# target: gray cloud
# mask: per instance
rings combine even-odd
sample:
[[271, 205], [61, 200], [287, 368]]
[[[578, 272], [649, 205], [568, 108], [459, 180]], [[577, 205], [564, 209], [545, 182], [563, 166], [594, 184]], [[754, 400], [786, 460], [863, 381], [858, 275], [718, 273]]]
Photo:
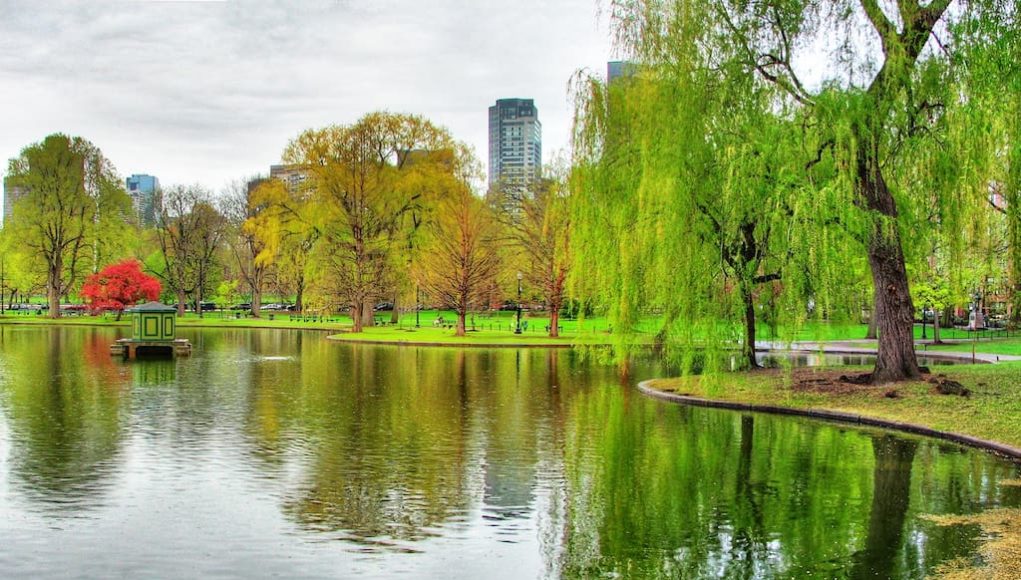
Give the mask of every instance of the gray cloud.
[[600, 71], [610, 56], [609, 34], [597, 24], [595, 0], [517, 1], [396, 0], [268, 2], [45, 2], [0, 0], [0, 157], [13, 157], [23, 147], [56, 130], [84, 136], [99, 145], [122, 173], [149, 172], [165, 183], [198, 181], [216, 189], [237, 176], [267, 171], [288, 141], [304, 128], [351, 121], [374, 109], [419, 113], [451, 129], [455, 136], [472, 144], [484, 160], [486, 152], [486, 108], [500, 97], [535, 97], [544, 126], [544, 149], [549, 153], [568, 144], [570, 118], [567, 83], [573, 71], [587, 66]]

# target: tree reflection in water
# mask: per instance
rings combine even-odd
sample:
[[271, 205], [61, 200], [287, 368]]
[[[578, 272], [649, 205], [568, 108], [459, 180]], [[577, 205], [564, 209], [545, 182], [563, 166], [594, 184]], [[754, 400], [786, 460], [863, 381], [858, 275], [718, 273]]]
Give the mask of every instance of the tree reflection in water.
[[[1, 401], [15, 445], [11, 445], [10, 462], [14, 485], [40, 509], [61, 513], [86, 511], [99, 505], [110, 484], [121, 450], [124, 416], [129, 412], [125, 387], [130, 379], [118, 370], [110, 359], [108, 339], [93, 333], [64, 328], [41, 328], [28, 332], [16, 332], [8, 328], [0, 328], [3, 338], [4, 377]], [[88, 373], [83, 368], [83, 360], [90, 366]]]

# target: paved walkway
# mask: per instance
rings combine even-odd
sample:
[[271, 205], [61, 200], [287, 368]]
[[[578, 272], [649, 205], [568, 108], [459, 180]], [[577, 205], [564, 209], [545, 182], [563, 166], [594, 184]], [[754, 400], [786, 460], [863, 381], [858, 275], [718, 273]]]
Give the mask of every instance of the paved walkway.
[[[756, 350], [769, 351], [794, 351], [817, 352], [822, 351], [834, 354], [845, 354], [876, 355], [875, 341], [860, 339], [834, 341], [806, 341], [787, 343], [771, 341], [756, 341]], [[931, 358], [940, 358], [967, 361], [971, 361], [973, 356], [969, 345], [970, 341], [957, 343], [947, 340], [945, 344], [959, 344], [963, 347], [961, 351], [926, 351], [919, 348], [924, 344], [931, 344], [931, 341], [917, 341], [916, 346], [916, 354]], [[1013, 361], [1021, 361], [1021, 356], [975, 352], [974, 360], [990, 363]]]

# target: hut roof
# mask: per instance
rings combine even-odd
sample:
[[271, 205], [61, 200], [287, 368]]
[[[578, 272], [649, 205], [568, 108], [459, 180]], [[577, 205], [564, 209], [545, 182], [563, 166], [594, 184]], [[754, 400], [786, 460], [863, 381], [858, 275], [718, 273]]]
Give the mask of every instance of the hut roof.
[[153, 301], [127, 309], [127, 312], [176, 312], [177, 310], [175, 307], [166, 305], [158, 302]]

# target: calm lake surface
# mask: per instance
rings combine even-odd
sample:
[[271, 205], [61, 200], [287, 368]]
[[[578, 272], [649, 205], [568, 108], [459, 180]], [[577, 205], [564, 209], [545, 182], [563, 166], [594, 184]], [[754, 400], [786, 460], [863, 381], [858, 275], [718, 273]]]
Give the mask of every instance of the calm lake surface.
[[108, 354], [118, 329], [5, 327], [0, 327], [0, 578], [387, 577], [430, 578], [755, 577], [923, 577], [942, 561], [975, 557], [981, 530], [972, 526], [940, 528], [918, 517], [926, 513], [971, 513], [992, 507], [1021, 505], [1021, 489], [998, 484], [1019, 474], [1017, 466], [984, 453], [923, 439], [798, 419], [683, 407], [648, 399], [634, 390], [633, 382], [664, 372], [656, 363], [638, 364], [629, 380], [571, 350], [410, 348], [329, 343], [321, 332], [205, 330], [184, 333], [196, 346], [192, 359], [119, 363]]

